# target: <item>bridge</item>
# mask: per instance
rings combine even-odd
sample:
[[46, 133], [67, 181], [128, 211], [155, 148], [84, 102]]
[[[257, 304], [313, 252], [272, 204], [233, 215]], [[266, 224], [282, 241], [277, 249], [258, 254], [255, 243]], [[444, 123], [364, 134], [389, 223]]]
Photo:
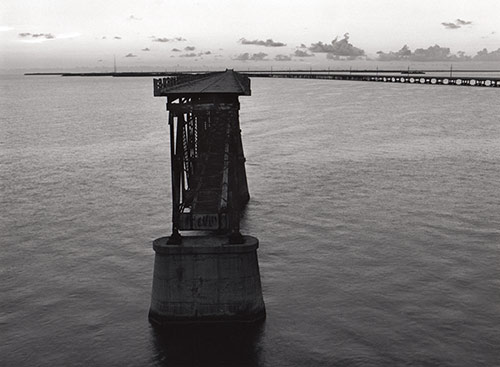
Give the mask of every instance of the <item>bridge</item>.
[[332, 80], [356, 81], [373, 82], [396, 83], [415, 84], [446, 85], [455, 86], [488, 87], [500, 87], [500, 78], [493, 77], [451, 76], [447, 76], [427, 75], [422, 72], [415, 72], [413, 76], [411, 72], [406, 72], [405, 75], [385, 72], [386, 73], [362, 73], [358, 72], [353, 74], [352, 72], [346, 73], [312, 72], [257, 72], [243, 73], [250, 77], [273, 78], [311, 79]]
[[[257, 257], [258, 239], [248, 235], [243, 236], [239, 230], [240, 213], [249, 198], [239, 120], [239, 96], [247, 96], [251, 94], [249, 78], [228, 69], [224, 72], [179, 76], [154, 80], [154, 95], [158, 97], [166, 96], [170, 134], [171, 173], [172, 185], [172, 235], [154, 240], [155, 261], [149, 319], [153, 324], [162, 326], [173, 323], [226, 322], [260, 322], [266, 316]], [[180, 231], [191, 231], [181, 236]]]
[[181, 243], [180, 230], [214, 231], [218, 233], [228, 233], [230, 242], [237, 243], [242, 239], [239, 229], [239, 213], [249, 199], [244, 156], [238, 116], [239, 106], [238, 95], [250, 96], [250, 79], [231, 70], [223, 72], [179, 75], [171, 78], [154, 79], [154, 96], [161, 97], [166, 95], [169, 114], [172, 191], [172, 215], [173, 231], [169, 241], [173, 243]]

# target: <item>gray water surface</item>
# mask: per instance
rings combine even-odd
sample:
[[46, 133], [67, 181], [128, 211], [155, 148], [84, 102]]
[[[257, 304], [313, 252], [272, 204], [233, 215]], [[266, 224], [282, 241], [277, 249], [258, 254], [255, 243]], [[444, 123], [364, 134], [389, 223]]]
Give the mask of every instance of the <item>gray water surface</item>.
[[3, 366], [423, 366], [499, 366], [500, 362], [500, 126], [499, 90], [484, 88], [304, 80], [252, 79], [252, 97], [241, 97], [240, 115], [251, 198], [242, 221], [242, 232], [260, 238], [259, 257], [267, 318], [264, 324], [249, 328], [217, 327], [154, 330], [147, 321], [154, 256], [150, 241], [170, 233], [170, 164], [165, 99], [152, 97], [152, 78], [78, 78], [2, 76], [0, 111], [0, 246], [0, 361]]

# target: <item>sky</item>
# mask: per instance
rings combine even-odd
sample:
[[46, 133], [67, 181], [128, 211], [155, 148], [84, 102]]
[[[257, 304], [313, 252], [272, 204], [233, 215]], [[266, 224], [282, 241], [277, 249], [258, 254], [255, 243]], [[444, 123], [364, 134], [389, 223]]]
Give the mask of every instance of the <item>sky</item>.
[[329, 66], [343, 60], [374, 60], [378, 62], [399, 60], [422, 61], [465, 61], [469, 60], [496, 61], [500, 66], [500, 0], [245, 0], [3, 0], [0, 3], [0, 69], [57, 69], [80, 68], [112, 69], [115, 59], [119, 70], [160, 67], [166, 69], [188, 68], [202, 70], [228, 67], [237, 69], [300, 66]]

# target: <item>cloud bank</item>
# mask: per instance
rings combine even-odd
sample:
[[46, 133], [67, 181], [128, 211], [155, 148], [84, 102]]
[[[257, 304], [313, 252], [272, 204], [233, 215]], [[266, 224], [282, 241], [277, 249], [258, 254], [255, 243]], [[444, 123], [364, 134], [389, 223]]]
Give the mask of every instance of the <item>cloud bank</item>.
[[426, 48], [428, 49], [419, 48], [413, 51], [405, 44], [399, 51], [394, 52], [394, 51], [387, 52], [378, 51], [378, 61], [472, 61], [493, 61], [497, 62], [500, 61], [500, 48], [495, 51], [490, 52], [485, 48], [472, 57], [467, 55], [463, 51], [459, 51], [455, 54], [451, 53], [449, 48], [436, 45]]
[[312, 44], [308, 49], [312, 52], [317, 53], [326, 53], [328, 59], [355, 59], [359, 57], [365, 56], [365, 51], [352, 45], [349, 41], [349, 34], [345, 33], [343, 39], [339, 40], [337, 36], [330, 44], [326, 44], [320, 41]]
[[279, 61], [290, 61], [293, 59], [289, 56], [285, 55], [283, 55], [280, 54], [275, 56], [274, 60]]
[[487, 52], [489, 51], [485, 48], [481, 51], [477, 52], [473, 59], [476, 61], [500, 61], [500, 48], [495, 51]]
[[153, 42], [158, 42], [163, 43], [181, 41], [185, 41], [187, 40], [182, 37], [176, 37], [172, 38], [160, 37], [151, 36]]
[[51, 33], [38, 33], [22, 32], [24, 33], [19, 33], [18, 36], [22, 38], [28, 38], [26, 37], [36, 38], [53, 39], [56, 37]]
[[314, 54], [310, 54], [306, 51], [300, 50], [299, 49], [294, 52], [293, 56], [298, 57], [311, 57], [315, 56]]
[[268, 47], [281, 47], [286, 46], [286, 44], [281, 42], [276, 42], [271, 39], [267, 39], [266, 41], [260, 40], [248, 40], [244, 38], [240, 38], [239, 42], [244, 45], [256, 45]]
[[251, 55], [248, 53], [244, 53], [239, 55], [232, 60], [243, 61], [266, 61], [269, 60], [264, 57], [268, 56], [268, 54], [261, 52], [257, 53], [253, 53], [255, 54]]
[[464, 52], [460, 51], [456, 54], [452, 54], [449, 48], [440, 46], [436, 44], [427, 48], [428, 49], [418, 48], [413, 52], [406, 44], [398, 51], [391, 51], [387, 53], [380, 51], [377, 52], [379, 61], [461, 61], [470, 60], [471, 56], [466, 56]]

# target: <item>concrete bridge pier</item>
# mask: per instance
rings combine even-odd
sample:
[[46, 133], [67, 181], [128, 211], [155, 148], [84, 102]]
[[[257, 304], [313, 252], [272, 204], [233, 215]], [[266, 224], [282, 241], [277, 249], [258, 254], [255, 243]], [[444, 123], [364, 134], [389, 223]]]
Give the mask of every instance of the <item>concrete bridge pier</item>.
[[179, 323], [225, 322], [256, 322], [265, 318], [265, 308], [263, 300], [257, 255], [258, 241], [255, 237], [243, 236], [243, 244], [229, 244], [227, 236], [184, 236], [181, 245], [168, 245], [168, 237], [156, 239], [153, 243], [155, 258], [151, 304], [149, 315], [150, 322], [157, 325], [165, 325]]

